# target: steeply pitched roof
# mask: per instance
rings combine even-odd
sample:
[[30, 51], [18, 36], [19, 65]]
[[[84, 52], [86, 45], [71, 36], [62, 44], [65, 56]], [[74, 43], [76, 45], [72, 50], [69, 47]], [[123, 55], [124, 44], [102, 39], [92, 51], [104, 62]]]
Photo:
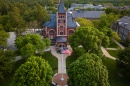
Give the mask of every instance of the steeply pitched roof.
[[[56, 28], [56, 15], [55, 14], [51, 14], [50, 17], [50, 21], [45, 22], [45, 23], [42, 25], [47, 27], [50, 28]], [[76, 28], [77, 26], [76, 22], [74, 21], [72, 21], [72, 15], [68, 13], [67, 16], [67, 28]]]
[[86, 18], [98, 18], [103, 14], [106, 12], [102, 11], [81, 11], [77, 10], [79, 11], [73, 11], [72, 14], [73, 18], [79, 18], [77, 17]]
[[60, 0], [60, 3], [58, 7], [58, 13], [65, 13], [66, 12], [64, 8], [64, 2], [63, 4], [62, 0]]
[[77, 26], [76, 22], [71, 20], [68, 16], [67, 21], [67, 28], [76, 28]]
[[130, 30], [130, 17], [126, 16], [124, 17], [119, 19], [119, 21], [117, 21], [119, 25], [129, 30]]
[[47, 27], [50, 28], [56, 28], [56, 15], [55, 14], [51, 14], [50, 17], [50, 21], [45, 22], [45, 23], [42, 25]]

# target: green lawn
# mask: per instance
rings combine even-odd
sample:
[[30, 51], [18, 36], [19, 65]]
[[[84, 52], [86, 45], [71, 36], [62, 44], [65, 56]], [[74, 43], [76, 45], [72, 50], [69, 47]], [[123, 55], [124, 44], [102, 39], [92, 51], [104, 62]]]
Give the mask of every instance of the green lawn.
[[47, 60], [45, 61], [49, 61], [48, 62], [52, 68], [53, 70], [54, 68], [54, 70], [58, 68], [58, 59], [54, 56], [52, 55], [50, 51], [46, 52], [45, 52], [43, 56], [42, 55], [43, 59]]
[[125, 80], [124, 78], [118, 76], [118, 72], [119, 74], [118, 69], [116, 65], [116, 61], [108, 58], [106, 57], [105, 57], [101, 60], [103, 60], [103, 64], [107, 67], [109, 74], [109, 78], [110, 86], [130, 86], [130, 82]]
[[77, 57], [72, 56], [68, 56], [66, 59], [66, 67], [68, 68], [71, 63], [77, 60]]
[[108, 48], [115, 48], [120, 49], [120, 48], [114, 41], [110, 41], [110, 46], [109, 44]]
[[118, 52], [121, 50], [107, 50], [110, 55], [116, 58], [118, 58]]

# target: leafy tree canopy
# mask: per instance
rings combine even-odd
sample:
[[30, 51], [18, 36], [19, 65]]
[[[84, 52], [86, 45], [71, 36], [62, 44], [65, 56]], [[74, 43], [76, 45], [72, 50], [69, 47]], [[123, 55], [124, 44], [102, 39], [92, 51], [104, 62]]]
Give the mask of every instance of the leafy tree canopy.
[[20, 51], [23, 56], [24, 57], [28, 57], [32, 55], [36, 55], [35, 54], [36, 49], [38, 52], [42, 54], [44, 49], [45, 49], [46, 45], [45, 45], [44, 41], [43, 41], [41, 36], [37, 34], [29, 34], [25, 36], [21, 36], [17, 37], [15, 43], [17, 47]]
[[97, 53], [99, 52], [99, 49], [101, 45], [106, 46], [108, 46], [109, 42], [109, 38], [104, 34], [97, 29], [93, 27], [81, 27], [77, 28], [74, 34], [69, 37], [69, 43], [74, 51], [80, 46], [82, 46], [82, 47], [86, 52], [90, 52]]
[[14, 86], [14, 85], [17, 86], [49, 86], [50, 83], [52, 78], [52, 73], [53, 75], [52, 69], [48, 63], [49, 62], [47, 62], [43, 59], [41, 57], [37, 57], [33, 56], [29, 58], [26, 63], [22, 64], [16, 71], [14, 76], [14, 80], [12, 84]]
[[111, 86], [109, 85], [108, 76], [108, 72], [106, 68], [103, 64], [101, 58], [99, 57], [95, 54], [91, 54], [87, 53], [88, 54], [85, 54], [81, 56], [74, 62], [69, 66], [68, 75], [69, 76], [68, 83], [69, 86]]
[[119, 69], [120, 67], [120, 72], [128, 79], [130, 79], [130, 47], [129, 47], [125, 48], [125, 49], [120, 51], [118, 55], [119, 59], [117, 62], [118, 64]]
[[77, 18], [75, 19], [80, 25], [81, 26], [83, 27], [84, 26], [89, 26], [93, 27], [94, 26], [92, 22], [92, 21], [82, 18]]
[[9, 38], [9, 34], [3, 30], [0, 30], [0, 47], [3, 46], [7, 46], [7, 38]]
[[12, 69], [13, 69], [13, 65], [14, 57], [13, 58], [14, 55], [12, 51], [6, 50], [7, 51], [0, 50], [0, 78], [2, 78], [3, 79], [5, 74], [11, 73]]

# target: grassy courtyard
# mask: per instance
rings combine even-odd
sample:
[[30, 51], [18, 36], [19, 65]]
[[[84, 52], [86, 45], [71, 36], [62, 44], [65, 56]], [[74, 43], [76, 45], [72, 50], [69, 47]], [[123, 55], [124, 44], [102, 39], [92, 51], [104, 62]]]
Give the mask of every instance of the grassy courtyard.
[[[0, 80], [0, 86], [10, 86], [11, 82], [12, 84], [14, 74], [15, 72], [19, 67], [21, 65], [26, 62], [24, 61], [26, 60], [22, 59], [20, 60], [16, 62], [15, 62], [13, 71], [12, 72], [12, 73], [6, 75], [4, 79], [2, 80]], [[44, 59], [47, 61], [48, 61], [48, 62], [52, 68], [55, 75], [56, 72], [57, 74], [58, 63], [58, 59], [54, 56], [50, 53], [52, 52], [45, 52], [43, 56], [41, 57]]]
[[107, 47], [110, 48], [115, 48], [120, 49], [120, 45], [119, 47], [114, 41], [111, 41], [109, 46]]
[[108, 53], [112, 56], [116, 58], [118, 58], [118, 54], [120, 50], [107, 50]]
[[[107, 67], [109, 74], [109, 80], [110, 86], [129, 86], [130, 84], [130, 82], [125, 80], [123, 77], [119, 77], [118, 73], [119, 75], [118, 69], [116, 65], [116, 61], [108, 58], [107, 57], [103, 57], [105, 58], [102, 58], [103, 64]], [[68, 57], [67, 57], [66, 61], [67, 67], [67, 69], [69, 65], [73, 62], [77, 60], [77, 58], [75, 57], [70, 56]]]
[[116, 61], [106, 57], [105, 56], [102, 60], [104, 65], [107, 67], [109, 74], [109, 80], [110, 86], [129, 86], [130, 84], [130, 82], [126, 80], [122, 77], [119, 77], [119, 74], [118, 69], [116, 65]]

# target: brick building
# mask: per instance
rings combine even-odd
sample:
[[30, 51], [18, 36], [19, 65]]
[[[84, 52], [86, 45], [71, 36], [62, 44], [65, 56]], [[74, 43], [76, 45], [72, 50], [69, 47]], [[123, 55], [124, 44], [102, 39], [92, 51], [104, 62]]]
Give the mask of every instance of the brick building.
[[67, 12], [64, 7], [64, 3], [61, 1], [63, 0], [61, 0], [57, 10], [56, 14], [50, 14], [50, 20], [44, 23], [43, 26], [43, 35], [46, 39], [46, 37], [50, 38], [51, 42], [52, 43], [56, 45], [56, 47], [62, 46], [66, 47], [68, 42], [68, 37], [75, 32], [76, 29], [78, 24], [77, 23], [77, 22], [72, 20], [72, 15], [68, 13]]
[[118, 21], [116, 22], [112, 25], [112, 29], [117, 32], [123, 41], [126, 41], [127, 37], [128, 38], [130, 39], [130, 17], [126, 16], [123, 16], [125, 17], [118, 19], [120, 20], [116, 20]]

